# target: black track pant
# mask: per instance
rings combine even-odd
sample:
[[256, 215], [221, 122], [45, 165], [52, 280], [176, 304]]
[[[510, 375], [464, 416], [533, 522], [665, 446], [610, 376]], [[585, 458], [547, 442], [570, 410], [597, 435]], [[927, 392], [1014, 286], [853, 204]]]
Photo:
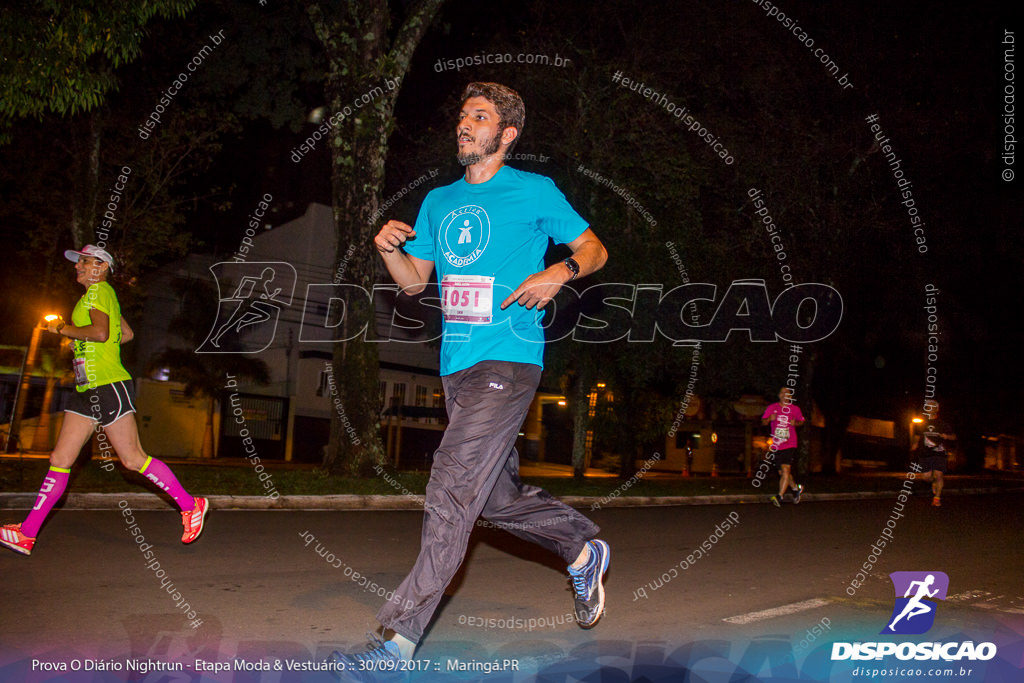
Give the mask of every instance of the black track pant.
[[393, 600], [385, 604], [376, 616], [382, 625], [417, 643], [436, 610], [442, 595], [463, 561], [473, 526], [480, 516], [515, 535], [550, 550], [570, 564], [575, 561], [587, 541], [595, 537], [600, 529], [588, 519], [541, 489], [523, 484], [519, 478], [519, 459], [514, 443], [539, 383], [542, 368], [532, 364], [486, 360], [442, 379], [450, 423], [434, 456], [426, 494], [420, 553], [412, 570], [396, 590]]

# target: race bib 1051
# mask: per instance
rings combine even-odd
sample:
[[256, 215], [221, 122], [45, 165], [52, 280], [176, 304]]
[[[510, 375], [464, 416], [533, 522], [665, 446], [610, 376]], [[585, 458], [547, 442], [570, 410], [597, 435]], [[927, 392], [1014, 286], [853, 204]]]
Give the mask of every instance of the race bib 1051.
[[446, 322], [458, 322], [470, 324], [489, 324], [492, 320], [493, 290], [494, 277], [467, 275], [445, 275], [441, 283], [441, 308]]

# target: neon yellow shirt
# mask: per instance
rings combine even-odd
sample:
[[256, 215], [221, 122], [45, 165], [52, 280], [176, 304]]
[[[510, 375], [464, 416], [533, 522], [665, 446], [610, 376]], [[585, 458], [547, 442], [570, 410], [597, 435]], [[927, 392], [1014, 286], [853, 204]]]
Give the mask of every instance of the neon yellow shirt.
[[89, 326], [92, 322], [89, 311], [93, 309], [105, 313], [109, 319], [109, 336], [106, 342], [74, 340], [74, 365], [77, 391], [81, 392], [111, 383], [131, 379], [130, 375], [121, 363], [120, 357], [121, 327], [121, 317], [119, 304], [113, 288], [104, 280], [90, 286], [74, 307], [71, 320], [74, 326]]

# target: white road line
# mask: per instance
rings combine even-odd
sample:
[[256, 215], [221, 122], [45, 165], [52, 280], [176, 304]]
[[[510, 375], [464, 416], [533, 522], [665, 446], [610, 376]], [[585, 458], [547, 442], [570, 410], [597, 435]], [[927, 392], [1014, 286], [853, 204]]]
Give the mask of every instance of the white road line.
[[946, 598], [946, 602], [960, 602], [974, 600], [992, 595], [991, 592], [979, 590], [969, 590], [957, 594], [951, 595]]
[[[1024, 614], [1024, 608], [1015, 606], [1012, 604], [1021, 598], [1009, 598], [1003, 595], [993, 595], [990, 591], [976, 590], [969, 590], [946, 598], [947, 602], [965, 603], [969, 607], [979, 608], [1011, 614]], [[1010, 604], [1006, 605], [1007, 599]], [[984, 602], [979, 601], [984, 598]]]
[[1018, 607], [1015, 603], [1020, 602], [1020, 597], [1015, 598], [1005, 595], [993, 595], [988, 591], [966, 591], [946, 598], [946, 602], [956, 602], [963, 603], [969, 607], [976, 607], [1009, 614], [1024, 614], [1024, 608]]
[[734, 624], [746, 624], [800, 612], [824, 606], [831, 602], [826, 599], [816, 598], [804, 601], [781, 606], [769, 609], [726, 618], [723, 621]]

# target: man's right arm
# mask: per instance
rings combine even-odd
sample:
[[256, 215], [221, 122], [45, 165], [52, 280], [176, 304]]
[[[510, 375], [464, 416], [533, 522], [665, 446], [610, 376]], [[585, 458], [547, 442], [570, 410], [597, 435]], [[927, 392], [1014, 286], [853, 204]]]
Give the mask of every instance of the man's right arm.
[[380, 254], [389, 273], [405, 294], [418, 294], [425, 289], [434, 266], [433, 262], [407, 254], [402, 247], [408, 239], [415, 237], [416, 233], [412, 227], [399, 221], [391, 220], [386, 223], [374, 239], [375, 246]]

